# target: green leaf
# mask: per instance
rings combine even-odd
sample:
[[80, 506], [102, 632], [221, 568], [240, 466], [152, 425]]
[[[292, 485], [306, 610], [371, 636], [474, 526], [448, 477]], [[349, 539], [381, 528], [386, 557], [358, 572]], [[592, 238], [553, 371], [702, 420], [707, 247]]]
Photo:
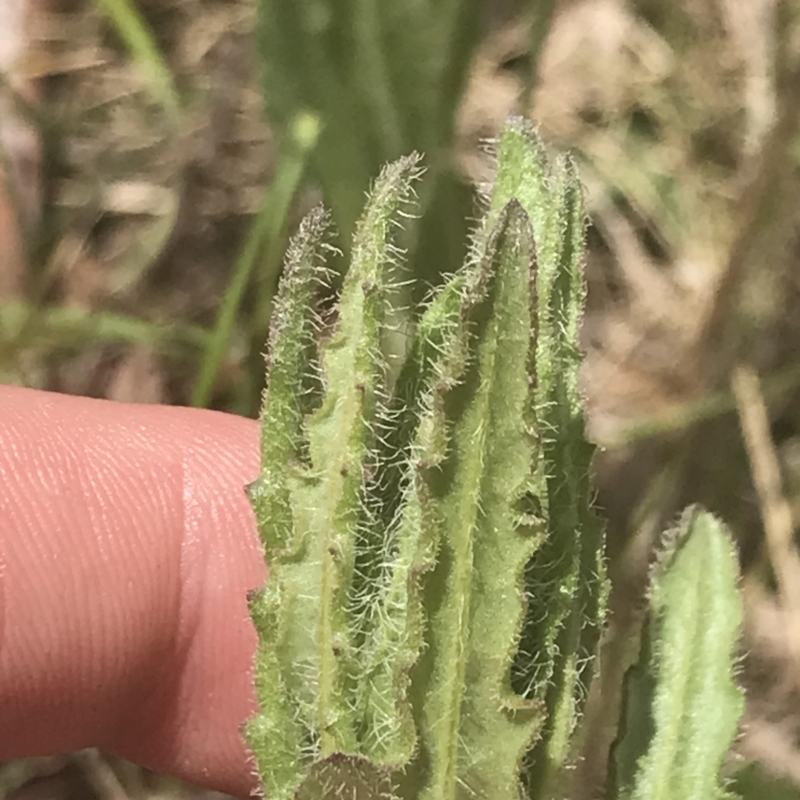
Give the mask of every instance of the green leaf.
[[720, 769], [735, 738], [743, 707], [743, 693], [734, 680], [734, 661], [742, 619], [742, 600], [737, 588], [739, 563], [728, 531], [711, 514], [694, 507], [687, 509], [677, 527], [668, 533], [664, 550], [652, 576], [650, 592], [651, 619], [644, 639], [641, 659], [628, 680], [629, 693], [623, 733], [615, 748], [614, 778], [619, 798], [638, 800], [705, 800], [732, 797], [721, 785]]
[[586, 440], [583, 404], [577, 383], [581, 359], [579, 332], [585, 294], [583, 270], [585, 223], [582, 189], [574, 164], [568, 159], [548, 160], [543, 144], [528, 121], [514, 116], [505, 127], [498, 146], [498, 171], [490, 202], [489, 219], [512, 197], [516, 197], [531, 217], [536, 240], [538, 269], [532, 298], [536, 335], [527, 354], [532, 386], [524, 413], [528, 428], [537, 439], [525, 501], [527, 523], [544, 531], [546, 539], [525, 568], [528, 609], [513, 670], [513, 688], [528, 700], [544, 702], [548, 718], [538, 742], [526, 759], [524, 782], [532, 798], [558, 793], [572, 754], [572, 737], [588, 692], [596, 650], [605, 617], [607, 592], [604, 557], [604, 527], [592, 508], [591, 464], [595, 448]]
[[377, 0], [304, 0], [259, 0], [258, 46], [264, 66], [263, 76], [266, 102], [272, 122], [278, 129], [287, 127], [298, 113], [311, 112], [320, 119], [323, 128], [312, 161], [313, 176], [321, 185], [338, 227], [349, 238], [360, 215], [363, 193], [382, 164], [413, 150], [427, 153], [434, 173], [425, 192], [432, 195], [439, 174], [449, 169], [449, 156], [456, 117], [480, 35], [484, 0], [445, 0], [405, 0], [391, 4]]
[[461, 362], [448, 346], [461, 323], [465, 281], [458, 275], [440, 292], [424, 314], [407, 362], [396, 387], [394, 401], [378, 427], [385, 432], [379, 444], [384, 455], [379, 462], [375, 518], [385, 527], [381, 571], [372, 577], [381, 588], [370, 611], [375, 625], [364, 646], [363, 671], [358, 681], [367, 688], [360, 700], [365, 725], [364, 752], [379, 763], [400, 766], [411, 760], [417, 748], [417, 733], [410, 700], [410, 672], [423, 650], [426, 619], [423, 591], [427, 574], [434, 568], [440, 544], [440, 519], [432, 502], [423, 474], [441, 462], [447, 450], [447, 434], [437, 387], [451, 384]]
[[391, 776], [388, 770], [376, 767], [368, 759], [338, 753], [314, 764], [295, 794], [295, 800], [396, 800]]
[[338, 306], [338, 325], [330, 340], [318, 347], [315, 296], [326, 275], [319, 262], [327, 219], [319, 210], [308, 217], [291, 247], [274, 314], [270, 339], [268, 381], [262, 413], [262, 472], [249, 489], [270, 570], [268, 587], [251, 598], [251, 611], [259, 633], [257, 682], [262, 711], [246, 729], [266, 786], [277, 798], [290, 797], [313, 764], [337, 753], [359, 753], [357, 646], [363, 643], [372, 587], [359, 581], [357, 567], [362, 553], [381, 544], [364, 535], [369, 523], [369, 505], [364, 498], [379, 413], [385, 394], [381, 336], [397, 251], [391, 241], [398, 214], [411, 199], [413, 181], [419, 176], [417, 156], [410, 156], [386, 167], [377, 181], [354, 239], [352, 266], [345, 280]]
[[530, 129], [512, 120], [500, 144], [497, 189], [464, 268], [445, 283], [424, 308], [404, 364], [393, 381], [386, 355], [390, 305], [395, 299], [398, 252], [392, 236], [419, 172], [415, 156], [384, 168], [358, 225], [332, 337], [317, 343], [314, 298], [325, 273], [318, 263], [324, 220], [308, 220], [291, 253], [273, 321], [268, 385], [262, 418], [262, 473], [250, 490], [270, 567], [270, 584], [251, 598], [251, 612], [259, 632], [257, 684], [262, 710], [247, 729], [268, 789], [281, 799], [297, 790], [373, 796], [390, 770], [401, 797], [443, 800], [471, 797], [518, 800], [523, 787], [554, 791], [571, 754], [573, 735], [604, 611], [603, 531], [590, 509], [589, 467], [593, 449], [586, 443], [577, 381], [579, 324], [583, 301], [583, 206], [578, 178], [568, 161], [550, 162]]
[[316, 299], [326, 281], [326, 273], [322, 264], [323, 247], [329, 224], [327, 214], [319, 206], [305, 218], [287, 253], [283, 277], [272, 320], [268, 349], [268, 381], [261, 414], [261, 442], [262, 470], [260, 476], [249, 488], [264, 541], [265, 554], [269, 564], [288, 548], [297, 549], [297, 543], [293, 544], [293, 518], [291, 513], [289, 465], [298, 464], [308, 446], [304, 426], [305, 417], [314, 407], [313, 381], [316, 370], [315, 331], [318, 326]]
[[307, 624], [291, 608], [291, 586], [282, 570], [282, 560], [303, 551], [305, 539], [302, 529], [298, 530], [292, 503], [292, 465], [298, 465], [307, 446], [303, 420], [311, 407], [313, 396], [308, 383], [314, 376], [314, 333], [317, 323], [315, 296], [326, 276], [320, 262], [328, 220], [321, 207], [306, 217], [288, 251], [283, 279], [272, 320], [269, 349], [270, 366], [261, 419], [262, 470], [257, 480], [247, 488], [255, 512], [265, 553], [272, 575], [266, 589], [252, 594], [248, 605], [259, 635], [255, 680], [260, 709], [258, 714], [246, 724], [245, 736], [257, 759], [262, 780], [271, 799], [291, 798], [304, 773], [301, 756], [305, 731], [291, 692], [291, 670], [286, 667], [295, 654], [298, 635], [307, 631]]
[[530, 293], [534, 246], [528, 218], [519, 203], [511, 202], [487, 239], [486, 254], [469, 275], [461, 325], [445, 348], [452, 353], [455, 380], [442, 381], [435, 402], [441, 409], [441, 420], [452, 432], [446, 457], [424, 474], [441, 523], [440, 559], [430, 579], [426, 600], [431, 611], [427, 651], [421, 663], [416, 697], [421, 733], [429, 764], [423, 797], [438, 800], [472, 792], [476, 797], [517, 798], [519, 764], [541, 724], [540, 710], [511, 692], [510, 667], [524, 613], [523, 568], [539, 542], [531, 531], [518, 525], [517, 503], [526, 489], [534, 445], [522, 419], [529, 389], [527, 362], [531, 334]]
[[[412, 155], [386, 167], [375, 185], [367, 207], [355, 235], [351, 268], [346, 276], [338, 306], [339, 318], [336, 333], [324, 346], [322, 356], [325, 398], [309, 423], [311, 470], [317, 482], [313, 496], [303, 500], [306, 507], [312, 508], [313, 535], [318, 550], [312, 563], [319, 572], [318, 672], [317, 725], [320, 734], [322, 755], [356, 751], [357, 723], [348, 685], [359, 658], [356, 649], [363, 639], [370, 603], [367, 593], [375, 589], [359, 579], [357, 549], [368, 550], [381, 546], [370, 534], [362, 489], [368, 476], [380, 405], [385, 402], [385, 365], [381, 357], [382, 328], [390, 294], [392, 269], [397, 255], [390, 241], [396, 214], [410, 201], [412, 182], [419, 176], [418, 157]], [[372, 553], [362, 556], [369, 562]]]

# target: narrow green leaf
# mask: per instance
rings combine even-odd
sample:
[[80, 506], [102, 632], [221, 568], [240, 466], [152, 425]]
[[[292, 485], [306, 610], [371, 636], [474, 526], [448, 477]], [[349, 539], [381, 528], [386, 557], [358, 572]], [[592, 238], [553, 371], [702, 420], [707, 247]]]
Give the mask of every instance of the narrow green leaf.
[[110, 19], [119, 35], [123, 40], [147, 84], [153, 97], [174, 119], [180, 113], [180, 100], [174, 83], [172, 74], [159, 49], [152, 31], [131, 0], [95, 0], [98, 9]]
[[528, 356], [532, 386], [524, 416], [537, 441], [526, 498], [526, 518], [546, 531], [546, 541], [526, 566], [528, 610], [513, 671], [513, 686], [523, 697], [545, 703], [548, 718], [541, 737], [525, 761], [524, 780], [531, 797], [545, 797], [564, 791], [562, 785], [573, 750], [572, 736], [587, 694], [595, 653], [605, 616], [607, 588], [604, 559], [604, 527], [592, 509], [591, 464], [595, 448], [586, 440], [583, 407], [577, 380], [581, 361], [579, 331], [585, 293], [583, 270], [585, 219], [581, 184], [573, 163], [567, 159], [548, 160], [543, 144], [528, 121], [514, 116], [507, 125], [498, 144], [498, 168], [489, 211], [490, 220], [510, 197], [517, 197], [531, 218], [536, 238], [538, 268], [532, 302], [535, 306], [536, 332]]
[[304, 774], [303, 753], [308, 726], [298, 708], [291, 678], [298, 672], [292, 665], [298, 641], [310, 629], [292, 609], [292, 567], [282, 561], [302, 551], [304, 538], [297, 522], [292, 500], [292, 465], [297, 464], [308, 446], [303, 419], [312, 406], [313, 396], [308, 383], [315, 377], [314, 332], [317, 322], [314, 301], [326, 274], [320, 263], [328, 222], [326, 213], [318, 207], [304, 220], [289, 249], [270, 331], [268, 379], [261, 417], [261, 442], [262, 470], [257, 480], [248, 488], [271, 573], [268, 586], [250, 597], [250, 612], [259, 635], [255, 680], [260, 712], [246, 724], [245, 735], [255, 755], [262, 781], [271, 799], [289, 800]]
[[[364, 191], [382, 164], [414, 149], [428, 154], [433, 174], [424, 191], [427, 199], [434, 195], [439, 176], [451, 170], [452, 136], [473, 56], [480, 40], [483, 0], [388, 2], [377, 0], [303, 0], [259, 0], [258, 46], [264, 67], [263, 78], [269, 116], [277, 129], [286, 128], [297, 113], [309, 111], [319, 118], [323, 128], [310, 164], [314, 179], [321, 185], [337, 226], [349, 238], [359, 217]], [[435, 278], [439, 263], [428, 263], [425, 278]]]
[[287, 636], [284, 607], [285, 600], [281, 580], [273, 575], [265, 590], [252, 593], [249, 599], [249, 611], [260, 637], [256, 657], [255, 686], [259, 702], [259, 712], [244, 725], [244, 735], [255, 757], [259, 773], [267, 796], [272, 800], [291, 800], [306, 771], [302, 758], [304, 729], [292, 701], [292, 696], [287, 683], [281, 658]]
[[[369, 106], [374, 120], [375, 134], [384, 153], [398, 154], [406, 149], [403, 134], [403, 121], [397, 105], [398, 98], [391, 83], [389, 59], [395, 54], [386, 50], [381, 23], [381, 6], [386, 5], [379, 0], [356, 0], [353, 16], [354, 42], [354, 57], [359, 66], [356, 75], [362, 89], [362, 94]], [[408, 3], [392, 4], [403, 8]]]
[[629, 693], [623, 734], [615, 748], [615, 780], [620, 800], [704, 800], [734, 797], [721, 786], [720, 769], [735, 739], [743, 707], [743, 693], [734, 681], [734, 663], [742, 619], [742, 601], [738, 588], [738, 563], [729, 532], [711, 515], [694, 506], [686, 510], [678, 527], [668, 533], [665, 548], [652, 574], [650, 593], [651, 616], [640, 661], [628, 683]]
[[359, 658], [357, 651], [370, 603], [365, 594], [370, 586], [353, 586], [360, 544], [367, 548], [377, 543], [370, 541], [363, 494], [380, 407], [385, 401], [385, 365], [381, 357], [381, 337], [392, 269], [397, 256], [390, 241], [396, 213], [411, 200], [412, 182], [419, 176], [418, 157], [411, 156], [387, 166], [377, 181], [354, 238], [352, 265], [346, 277], [338, 307], [339, 317], [337, 331], [322, 352], [325, 399], [309, 423], [311, 465], [319, 480], [314, 507], [314, 540], [320, 543], [319, 560], [320, 569], [318, 726], [323, 755], [356, 751], [357, 720], [347, 686]]
[[365, 499], [376, 433], [375, 423], [383, 404], [385, 365], [381, 356], [382, 327], [397, 252], [392, 242], [396, 216], [411, 199], [413, 181], [419, 176], [418, 158], [414, 155], [386, 167], [377, 181], [355, 236], [352, 266], [346, 277], [338, 306], [338, 328], [317, 353], [315, 296], [326, 273], [318, 262], [327, 219], [321, 211], [314, 212], [304, 223], [290, 251], [275, 310], [270, 338], [268, 382], [262, 417], [262, 473], [249, 489], [270, 568], [269, 585], [251, 598], [251, 611], [259, 633], [257, 684], [262, 710], [246, 729], [265, 783], [278, 798], [291, 797], [313, 767], [338, 753], [360, 753], [356, 645], [363, 642], [371, 598], [358, 593], [366, 587], [354, 581], [360, 550], [377, 544], [364, 535], [369, 523], [369, 506]]
[[287, 130], [298, 113], [310, 112], [321, 121], [321, 134], [311, 155], [311, 174], [321, 184], [335, 222], [345, 239], [345, 250], [349, 253], [350, 240], [361, 213], [364, 194], [371, 180], [385, 162], [400, 157], [403, 151], [386, 152], [375, 130], [373, 116], [361, 92], [353, 92], [353, 85], [363, 87], [372, 77], [368, 64], [363, 63], [363, 47], [353, 47], [356, 40], [354, 7], [339, 0], [306, 0], [300, 3], [289, 0], [259, 0], [258, 47], [264, 67], [263, 78], [266, 102], [272, 123], [280, 130]]
[[409, 695], [411, 670], [423, 649], [426, 620], [423, 591], [425, 578], [435, 565], [440, 539], [440, 521], [430, 499], [422, 473], [440, 463], [446, 452], [447, 437], [440, 403], [436, 403], [436, 387], [449, 384], [460, 365], [453, 365], [453, 353], [446, 347], [460, 324], [464, 299], [464, 279], [458, 275], [441, 291], [423, 315], [411, 352], [396, 389], [395, 401], [385, 419], [386, 435], [382, 442], [386, 456], [379, 462], [383, 468], [375, 484], [384, 489], [377, 494], [381, 506], [376, 515], [388, 532], [383, 541], [383, 570], [376, 579], [382, 587], [371, 613], [375, 623], [364, 648], [364, 668], [358, 682], [365, 687], [360, 701], [364, 725], [364, 752], [378, 763], [400, 767], [411, 761], [417, 747], [417, 733]]
[[261, 530], [267, 562], [271, 563], [291, 545], [294, 527], [290, 498], [289, 466], [298, 463], [308, 445], [304, 427], [304, 417], [312, 410], [313, 396], [311, 382], [316, 371], [315, 330], [317, 326], [316, 299], [326, 279], [326, 274], [321, 262], [322, 251], [329, 223], [327, 215], [319, 206], [305, 218], [287, 253], [281, 286], [273, 314], [268, 347], [268, 375], [261, 416], [261, 442], [262, 470], [260, 476], [248, 489]]
[[443, 416], [452, 431], [447, 458], [425, 476], [441, 520], [440, 559], [430, 581], [429, 602], [433, 604], [428, 635], [429, 649], [423, 669], [427, 673], [425, 697], [420, 698], [422, 735], [430, 764], [428, 779], [421, 797], [436, 800], [459, 797], [465, 791], [479, 797], [518, 798], [518, 767], [541, 722], [537, 709], [512, 693], [508, 676], [524, 609], [522, 570], [538, 542], [527, 530], [518, 530], [516, 504], [527, 483], [533, 447], [522, 420], [529, 389], [527, 366], [530, 332], [530, 276], [535, 250], [528, 217], [518, 203], [512, 202], [497, 220], [496, 228], [488, 237], [486, 256], [473, 272], [464, 308], [464, 322], [450, 347], [462, 364], [458, 383], [440, 387]]

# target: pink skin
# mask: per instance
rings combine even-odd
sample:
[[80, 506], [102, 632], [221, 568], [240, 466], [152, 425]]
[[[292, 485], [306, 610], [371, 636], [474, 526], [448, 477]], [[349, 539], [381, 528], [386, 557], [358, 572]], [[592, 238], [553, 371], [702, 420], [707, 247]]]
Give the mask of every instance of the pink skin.
[[62, 753], [93, 745], [159, 771], [244, 797], [256, 788], [252, 765], [238, 731], [253, 710], [252, 665], [257, 640], [247, 614], [246, 593], [266, 580], [266, 570], [243, 486], [258, 475], [258, 427], [253, 421], [213, 412], [165, 407], [127, 405], [0, 386], [0, 761], [26, 756]]

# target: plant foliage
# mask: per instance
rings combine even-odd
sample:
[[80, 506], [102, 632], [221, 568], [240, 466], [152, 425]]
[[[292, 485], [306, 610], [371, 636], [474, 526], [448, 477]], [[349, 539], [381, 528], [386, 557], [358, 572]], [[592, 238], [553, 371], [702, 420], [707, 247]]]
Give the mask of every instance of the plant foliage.
[[[320, 208], [306, 218], [289, 251], [272, 323], [262, 418], [262, 472], [249, 489], [270, 570], [269, 582], [249, 599], [259, 638], [256, 678], [260, 709], [246, 730], [269, 798], [391, 798], [512, 800], [559, 796], [574, 757], [574, 734], [588, 688], [606, 606], [603, 526], [591, 508], [590, 464], [594, 448], [586, 441], [578, 379], [585, 223], [580, 182], [569, 158], [550, 158], [528, 122], [512, 117], [497, 144], [497, 176], [464, 265], [424, 303], [401, 369], [391, 370], [385, 344], [403, 261], [396, 231], [412, 211], [421, 163], [413, 154], [383, 168], [358, 223], [332, 329], [315, 302], [328, 291], [328, 217]], [[637, 706], [653, 736], [620, 743], [620, 798], [717, 796], [685, 793], [701, 772], [706, 792], [717, 786], [719, 768], [741, 711], [729, 668], [739, 621], [732, 550], [727, 534], [711, 517], [694, 511], [684, 521], [655, 573], [652, 590], [654, 659]], [[700, 644], [712, 627], [717, 640], [705, 655]], [[702, 585], [702, 573], [711, 562], [716, 578]], [[696, 714], [715, 711], [712, 723]]]

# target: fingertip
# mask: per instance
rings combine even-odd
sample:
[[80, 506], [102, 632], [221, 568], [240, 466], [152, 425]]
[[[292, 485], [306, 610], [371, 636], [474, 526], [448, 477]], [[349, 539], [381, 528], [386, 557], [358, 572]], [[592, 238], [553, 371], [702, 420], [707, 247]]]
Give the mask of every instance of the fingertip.
[[5, 387], [0, 390], [0, 628], [0, 741], [0, 759], [99, 746], [155, 769], [236, 794], [248, 794], [257, 786], [238, 727], [256, 708], [252, 676], [256, 637], [247, 610], [247, 592], [264, 584], [266, 571], [251, 509], [242, 488], [258, 474], [258, 427], [255, 422], [213, 412], [93, 401]]

